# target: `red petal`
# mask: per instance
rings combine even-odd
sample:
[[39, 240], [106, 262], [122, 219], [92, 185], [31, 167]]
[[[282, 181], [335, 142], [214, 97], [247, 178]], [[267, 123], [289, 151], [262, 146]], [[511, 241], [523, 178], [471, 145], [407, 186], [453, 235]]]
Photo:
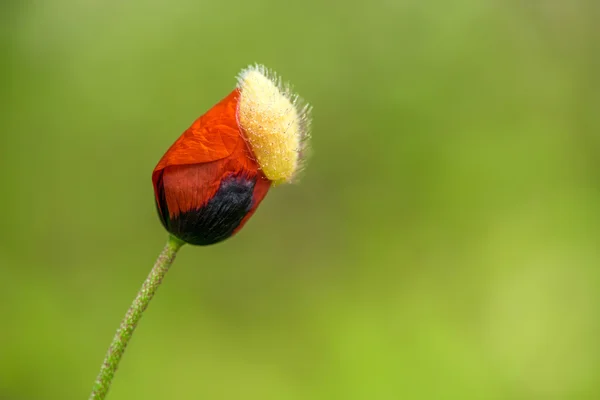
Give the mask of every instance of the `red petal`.
[[168, 166], [203, 163], [219, 160], [230, 155], [243, 140], [236, 118], [239, 90], [236, 89], [193, 123], [177, 140], [164, 155], [154, 170], [156, 172]]
[[[152, 177], [156, 199], [161, 214], [167, 210], [170, 218], [191, 210], [200, 208], [209, 201], [219, 188], [222, 179], [227, 176], [243, 174], [257, 179], [253, 194], [253, 206], [237, 228], [234, 233], [240, 230], [254, 212], [270, 188], [271, 183], [262, 172], [243, 136], [237, 121], [237, 107], [240, 91], [236, 89], [193, 123], [177, 140], [164, 155], [154, 170]], [[159, 189], [157, 185], [160, 178], [162, 178], [163, 198], [159, 200]]]
[[236, 89], [194, 122], [176, 141], [163, 156], [153, 171], [152, 179], [155, 190], [160, 171], [167, 167], [172, 166], [208, 163], [228, 157], [240, 146], [246, 146], [237, 122], [237, 106], [240, 90]]

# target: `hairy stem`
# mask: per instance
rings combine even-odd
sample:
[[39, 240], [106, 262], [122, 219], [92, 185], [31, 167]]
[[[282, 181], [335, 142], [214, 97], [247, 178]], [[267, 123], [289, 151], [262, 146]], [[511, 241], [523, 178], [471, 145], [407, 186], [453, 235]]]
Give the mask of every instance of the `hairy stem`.
[[184, 243], [176, 238], [170, 236], [163, 250], [159, 256], [152, 269], [120, 324], [107, 352], [99, 373], [91, 393], [89, 400], [101, 400], [105, 398], [119, 363], [136, 327], [144, 312], [157, 290], [175, 258], [177, 252]]

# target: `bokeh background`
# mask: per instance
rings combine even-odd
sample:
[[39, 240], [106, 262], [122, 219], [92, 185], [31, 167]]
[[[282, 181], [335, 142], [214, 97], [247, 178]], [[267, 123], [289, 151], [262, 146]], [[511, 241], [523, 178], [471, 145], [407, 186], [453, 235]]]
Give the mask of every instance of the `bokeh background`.
[[109, 394], [109, 399], [376, 399], [600, 399], [600, 5], [599, 1], [435, 0], [382, 0], [355, 2], [210, 1], [4, 0], [0, 6], [0, 275], [0, 400], [86, 399], [114, 330], [167, 238], [155, 214], [150, 174], [159, 158], [184, 129], [234, 87], [237, 72], [256, 61], [278, 71], [314, 106], [313, 155], [300, 185], [274, 189], [242, 232], [227, 242], [207, 248], [185, 247], [138, 328]]

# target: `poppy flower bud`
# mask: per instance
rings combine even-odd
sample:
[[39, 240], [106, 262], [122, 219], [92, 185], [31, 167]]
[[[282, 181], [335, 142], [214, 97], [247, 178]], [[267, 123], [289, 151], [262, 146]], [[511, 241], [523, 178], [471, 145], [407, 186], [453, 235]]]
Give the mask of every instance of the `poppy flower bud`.
[[243, 70], [238, 77], [238, 85], [231, 93], [194, 122], [175, 142], [160, 160], [152, 175], [156, 203], [161, 222], [170, 233], [184, 242], [196, 245], [207, 245], [219, 242], [231, 236], [241, 229], [257, 208], [272, 185], [293, 181], [301, 167], [305, 153], [310, 122], [310, 107], [303, 104], [300, 98], [291, 92], [290, 86], [281, 84], [281, 79], [264, 67], [256, 64]]

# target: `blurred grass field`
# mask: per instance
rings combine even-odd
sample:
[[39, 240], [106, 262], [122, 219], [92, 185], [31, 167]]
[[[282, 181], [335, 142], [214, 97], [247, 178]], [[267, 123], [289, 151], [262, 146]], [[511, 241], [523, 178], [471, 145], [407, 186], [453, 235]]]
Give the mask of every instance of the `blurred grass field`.
[[4, 0], [0, 7], [0, 206], [3, 211], [0, 241], [0, 400], [79, 399], [87, 397], [113, 332], [167, 237], [155, 213], [150, 175], [158, 159], [183, 130], [233, 88], [238, 70], [257, 61], [279, 72], [314, 108], [313, 155], [300, 185], [274, 189], [242, 232], [226, 243], [204, 248], [185, 247], [137, 330], [109, 394], [109, 399], [238, 399], [317, 400], [460, 399], [571, 400], [600, 398], [600, 32], [600, 4], [595, 0], [562, 1], [462, 0], [340, 2], [255, 0], [251, 2], [162, 1]]

